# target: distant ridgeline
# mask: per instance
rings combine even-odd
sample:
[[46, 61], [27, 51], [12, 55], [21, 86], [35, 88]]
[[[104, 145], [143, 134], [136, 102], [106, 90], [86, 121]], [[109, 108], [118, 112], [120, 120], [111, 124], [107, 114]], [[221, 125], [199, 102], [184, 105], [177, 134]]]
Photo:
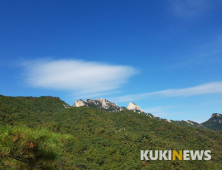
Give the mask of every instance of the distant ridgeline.
[[[122, 106], [123, 107], [120, 107], [116, 104], [107, 100], [107, 99], [100, 98], [102, 99], [95, 98], [97, 99], [91, 100], [92, 99], [87, 99], [84, 101], [80, 99], [74, 102], [74, 103], [72, 107], [78, 107], [85, 106], [94, 108], [99, 109], [105, 110], [111, 112], [117, 112], [125, 110], [130, 110], [136, 112], [140, 114], [144, 114], [152, 118], [165, 121], [174, 123], [179, 125], [183, 125], [185, 126], [201, 128], [206, 129], [206, 128], [214, 130], [222, 130], [222, 115], [217, 113], [212, 114], [211, 118], [208, 121], [204, 122], [205, 123], [200, 124], [196, 122], [189, 120], [183, 121], [185, 120], [177, 121], [167, 119], [163, 119], [159, 117], [155, 117], [155, 116], [149, 113], [145, 113], [141, 108], [134, 103], [132, 102], [130, 102], [127, 108]], [[213, 118], [214, 116], [214, 119], [211, 119]]]
[[[52, 111], [49, 112], [51, 112], [56, 111], [54, 110], [65, 108], [67, 109], [73, 107], [79, 107], [83, 106], [92, 108], [99, 109], [111, 112], [120, 112], [125, 110], [126, 111], [131, 111], [144, 115], [148, 116], [151, 118], [168, 122], [180, 125], [199, 128], [205, 129], [218, 130], [222, 130], [222, 114], [217, 113], [213, 113], [210, 119], [200, 124], [196, 122], [189, 120], [183, 121], [185, 120], [176, 121], [167, 119], [163, 119], [159, 117], [154, 116], [153, 114], [144, 112], [141, 108], [134, 103], [132, 102], [129, 103], [128, 107], [121, 106], [121, 107], [114, 103], [102, 98], [100, 99], [97, 98], [93, 100], [89, 99], [87, 99], [84, 101], [80, 99], [74, 102], [75, 103], [71, 106], [59, 99], [59, 97], [46, 96], [36, 97], [13, 97], [0, 95], [0, 114], [1, 112], [2, 111], [7, 112], [11, 112], [15, 113], [20, 111], [24, 109], [26, 110], [30, 109], [31, 110], [35, 110], [38, 112], [42, 112], [40, 111], [46, 112], [49, 107], [49, 105], [54, 107]], [[39, 101], [35, 104], [30, 101]], [[1, 122], [1, 118], [0, 116], [0, 120]], [[6, 103], [3, 102], [5, 101]]]
[[[78, 169], [144, 169], [148, 170], [159, 169], [204, 169], [222, 170], [222, 114], [214, 113], [209, 120], [201, 124], [191, 121], [177, 121], [162, 119], [151, 114], [143, 112], [141, 108], [132, 102], [129, 103], [128, 107], [120, 107], [113, 103], [105, 99], [85, 100], [77, 100], [71, 107], [59, 98], [47, 96], [39, 97], [12, 97], [0, 95], [0, 169]], [[182, 161], [140, 160], [140, 150], [176, 150], [177, 152], [181, 150], [210, 150], [212, 158], [208, 161]]]

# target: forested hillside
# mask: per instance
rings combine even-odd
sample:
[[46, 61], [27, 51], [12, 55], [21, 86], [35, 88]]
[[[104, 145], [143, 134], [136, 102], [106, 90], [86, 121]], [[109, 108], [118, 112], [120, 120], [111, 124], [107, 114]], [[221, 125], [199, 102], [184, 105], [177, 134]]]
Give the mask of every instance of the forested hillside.
[[[207, 169], [222, 170], [222, 131], [215, 131], [183, 126], [151, 118], [145, 115], [126, 110], [119, 112], [112, 112], [86, 107], [78, 107], [64, 108], [68, 105], [57, 97], [8, 97], [0, 95], [0, 157], [0, 169], [92, 169], [148, 169], [152, 170], [167, 169], [181, 169], [188, 170]], [[177, 160], [173, 161], [140, 161], [140, 150], [211, 150], [212, 159], [209, 161], [181, 161]]]

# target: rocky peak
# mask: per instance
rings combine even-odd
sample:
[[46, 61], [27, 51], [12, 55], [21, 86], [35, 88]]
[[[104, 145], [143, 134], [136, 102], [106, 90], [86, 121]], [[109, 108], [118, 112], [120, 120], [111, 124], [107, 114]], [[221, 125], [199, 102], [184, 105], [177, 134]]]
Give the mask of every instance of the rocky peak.
[[102, 107], [106, 109], [109, 109], [111, 107], [115, 107], [117, 110], [117, 107], [119, 111], [119, 106], [116, 104], [111, 102], [106, 99], [101, 98], [100, 101], [102, 103]]
[[222, 130], [222, 114], [216, 113], [214, 113], [212, 114], [210, 119], [202, 123], [202, 125], [210, 129], [215, 130]]
[[130, 102], [128, 106], [128, 110], [132, 110], [136, 112], [136, 111], [143, 112], [141, 108], [134, 103], [132, 102]]
[[89, 106], [86, 104], [87, 103], [80, 99], [76, 101], [75, 102], [72, 107], [76, 107], [85, 106]]
[[213, 113], [211, 117], [211, 121], [212, 119], [214, 123], [222, 123], [222, 114], [214, 113]]
[[211, 115], [211, 118], [216, 117], [222, 117], [222, 114], [214, 113]]
[[106, 99], [100, 98], [102, 99], [95, 98], [97, 99], [92, 100], [90, 99], [86, 99], [85, 102], [81, 100], [77, 100], [74, 104], [73, 107], [87, 106], [95, 108], [103, 109], [109, 111], [116, 112], [120, 110], [120, 107], [116, 104], [111, 102]]
[[124, 107], [119, 107], [117, 104], [113, 103], [106, 99], [103, 98], [99, 99], [97, 98], [93, 100], [89, 99], [84, 100], [86, 101], [81, 100], [81, 99], [76, 101], [73, 105], [72, 107], [77, 107], [86, 106], [96, 108], [102, 109], [113, 112], [116, 112], [124, 110], [133, 110], [135, 112], [141, 113], [143, 112], [141, 108], [134, 103], [132, 102], [129, 103], [128, 108]]

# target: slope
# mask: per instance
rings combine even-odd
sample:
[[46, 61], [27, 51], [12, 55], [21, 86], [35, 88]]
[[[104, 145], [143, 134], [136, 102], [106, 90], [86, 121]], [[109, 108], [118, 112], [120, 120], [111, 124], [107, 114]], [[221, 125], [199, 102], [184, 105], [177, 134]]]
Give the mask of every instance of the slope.
[[[151, 118], [145, 115], [126, 110], [119, 112], [109, 112], [88, 107], [70, 108], [65, 108], [66, 103], [57, 98], [51, 97], [42, 97], [38, 98], [28, 97], [10, 97], [0, 96], [0, 103], [1, 107], [0, 112], [1, 117], [0, 124], [24, 125], [34, 129], [38, 127], [46, 127], [52, 132], [72, 135], [74, 139], [65, 143], [63, 147], [63, 153], [54, 165], [56, 169], [194, 169], [222, 169], [222, 132], [182, 126]], [[159, 161], [140, 161], [140, 150], [212, 150], [212, 160], [208, 161]], [[1, 162], [0, 166], [5, 167], [4, 162]], [[11, 166], [12, 169], [16, 167]]]

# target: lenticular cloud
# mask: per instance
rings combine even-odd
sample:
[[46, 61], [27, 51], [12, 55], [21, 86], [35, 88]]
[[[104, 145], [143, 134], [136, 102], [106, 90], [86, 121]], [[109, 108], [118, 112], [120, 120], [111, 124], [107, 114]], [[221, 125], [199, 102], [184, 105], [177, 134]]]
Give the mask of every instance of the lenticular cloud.
[[33, 87], [51, 89], [66, 90], [77, 93], [82, 94], [90, 93], [107, 92], [119, 88], [122, 84], [126, 83], [128, 79], [132, 76], [138, 72], [133, 67], [118, 65], [112, 65], [96, 62], [90, 62], [79, 60], [43, 60], [45, 61], [26, 62], [24, 65], [26, 69], [26, 80], [29, 85]]

